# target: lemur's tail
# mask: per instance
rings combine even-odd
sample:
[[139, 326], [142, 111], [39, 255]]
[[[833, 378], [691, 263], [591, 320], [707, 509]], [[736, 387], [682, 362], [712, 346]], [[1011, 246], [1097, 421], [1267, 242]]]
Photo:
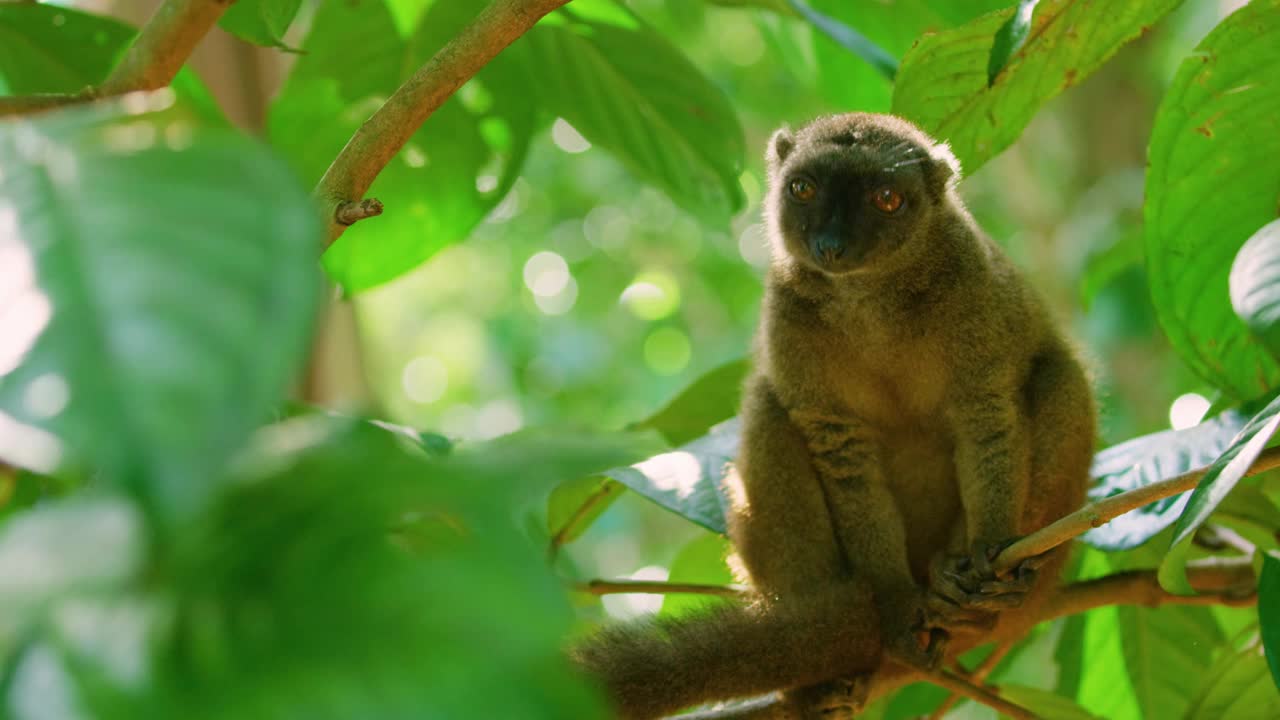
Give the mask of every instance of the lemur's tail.
[[622, 718], [637, 720], [660, 717], [697, 704], [748, 697], [869, 672], [877, 666], [881, 652], [878, 622], [868, 590], [851, 584], [833, 587], [809, 597], [771, 605], [727, 606], [685, 617], [648, 619], [607, 627], [573, 650], [575, 660], [602, 683]]

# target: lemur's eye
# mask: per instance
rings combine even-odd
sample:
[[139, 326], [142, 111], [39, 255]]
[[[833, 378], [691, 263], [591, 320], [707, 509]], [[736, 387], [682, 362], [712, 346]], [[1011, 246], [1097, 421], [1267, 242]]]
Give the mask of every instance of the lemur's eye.
[[898, 211], [902, 207], [904, 200], [903, 196], [894, 189], [887, 187], [875, 189], [870, 195], [870, 200], [876, 209], [886, 214], [892, 214]]
[[806, 203], [812, 200], [816, 195], [817, 189], [812, 183], [804, 179], [797, 178], [790, 181], [788, 188], [791, 196], [799, 202]]

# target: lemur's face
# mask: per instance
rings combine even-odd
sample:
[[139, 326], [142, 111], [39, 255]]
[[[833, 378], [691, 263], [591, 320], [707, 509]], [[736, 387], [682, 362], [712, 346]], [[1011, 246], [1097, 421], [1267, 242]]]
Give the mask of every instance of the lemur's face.
[[792, 135], [784, 130], [775, 135], [770, 151], [773, 236], [782, 242], [784, 251], [805, 265], [833, 276], [869, 268], [923, 234], [932, 208], [941, 200], [954, 169], [949, 163], [932, 155], [926, 139], [905, 137], [901, 131], [885, 125], [885, 117], [853, 114], [822, 119]]

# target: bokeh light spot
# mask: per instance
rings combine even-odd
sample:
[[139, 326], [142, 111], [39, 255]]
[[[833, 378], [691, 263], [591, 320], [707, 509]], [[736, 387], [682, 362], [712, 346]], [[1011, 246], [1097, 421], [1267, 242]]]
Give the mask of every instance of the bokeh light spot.
[[687, 367], [691, 358], [691, 344], [686, 334], [676, 328], [666, 327], [657, 329], [646, 338], [644, 345], [644, 356], [646, 363], [654, 373], [661, 375], [675, 375]]

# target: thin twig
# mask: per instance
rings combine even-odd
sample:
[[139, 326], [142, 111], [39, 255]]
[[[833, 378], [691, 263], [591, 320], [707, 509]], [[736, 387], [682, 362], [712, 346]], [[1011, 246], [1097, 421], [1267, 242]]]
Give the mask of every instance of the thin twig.
[[361, 200], [379, 173], [429, 117], [461, 87], [511, 43], [525, 33], [546, 14], [565, 4], [569, 0], [493, 0], [489, 5], [398, 89], [356, 132], [325, 173], [315, 191], [329, 217], [326, 246], [336, 240], [348, 226], [337, 219], [337, 210], [342, 204]]
[[1038, 716], [1025, 708], [1000, 697], [986, 688], [972, 683], [949, 671], [939, 670], [928, 675], [927, 679], [934, 684], [938, 685], [952, 692], [993, 708], [998, 712], [1018, 720], [1035, 720]]
[[[1205, 467], [1165, 480], [1131, 490], [1115, 496], [1087, 504], [1082, 508], [1039, 530], [1024, 537], [1005, 548], [993, 562], [994, 569], [998, 572], [1010, 570], [1023, 560], [1042, 554], [1119, 516], [1150, 503], [1194, 489], [1207, 471]], [[1280, 466], [1280, 448], [1270, 448], [1261, 453], [1246, 473], [1246, 477]]]
[[550, 540], [548, 554], [550, 559], [554, 560], [562, 546], [568, 542], [568, 538], [581, 522], [602, 502], [621, 490], [619, 484], [607, 478], [602, 480], [599, 488], [585, 499]]
[[748, 592], [748, 588], [740, 585], [723, 585], [688, 583], [676, 583], [661, 581], [629, 580], [601, 580], [597, 579], [575, 585], [576, 590], [594, 595], [625, 594], [630, 593], [655, 594], [699, 594], [735, 598], [744, 597]]
[[1211, 565], [1188, 566], [1188, 576], [1193, 586], [1202, 592], [1196, 595], [1176, 595], [1160, 587], [1156, 570], [1136, 570], [1120, 572], [1097, 579], [1074, 583], [1063, 588], [1048, 602], [1044, 620], [1082, 613], [1101, 607], [1116, 605], [1139, 605], [1149, 607], [1177, 604], [1184, 605], [1243, 607], [1256, 604], [1252, 567], [1248, 563], [1231, 565], [1220, 563]]
[[[1010, 641], [1005, 641], [996, 645], [991, 652], [972, 672], [968, 673], [967, 677], [972, 683], [983, 684], [1000, 662], [1017, 643]], [[941, 720], [945, 715], [956, 703], [961, 698], [960, 694], [953, 692], [929, 715], [929, 720]]]
[[0, 117], [31, 114], [73, 104], [83, 103], [136, 91], [153, 90], [167, 86], [186, 62], [197, 45], [235, 0], [165, 0], [142, 28], [113, 70], [101, 84], [75, 93], [41, 94], [0, 98]]

